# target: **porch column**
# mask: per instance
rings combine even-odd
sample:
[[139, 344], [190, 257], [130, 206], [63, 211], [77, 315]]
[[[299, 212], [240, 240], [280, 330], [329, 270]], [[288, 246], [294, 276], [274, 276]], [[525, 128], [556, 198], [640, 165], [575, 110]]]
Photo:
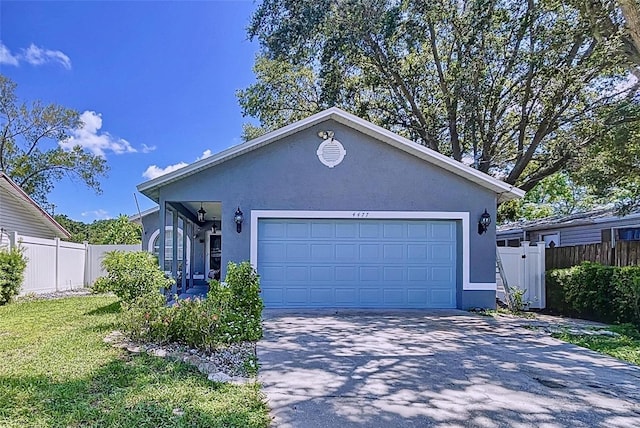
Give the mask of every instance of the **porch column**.
[[177, 233], [178, 213], [175, 209], [171, 211], [173, 215], [172, 228], [172, 276], [176, 281], [172, 287], [171, 296], [175, 295], [177, 292], [177, 268], [178, 264], [177, 255]]
[[[158, 258], [160, 268], [164, 273], [165, 269], [164, 267], [165, 263], [165, 245], [164, 245], [166, 237], [165, 231], [166, 221], [166, 202], [161, 201], [159, 208], [159, 232], [158, 241], [159, 245]], [[153, 253], [153, 248], [148, 249]], [[153, 245], [153, 242], [150, 243]]]

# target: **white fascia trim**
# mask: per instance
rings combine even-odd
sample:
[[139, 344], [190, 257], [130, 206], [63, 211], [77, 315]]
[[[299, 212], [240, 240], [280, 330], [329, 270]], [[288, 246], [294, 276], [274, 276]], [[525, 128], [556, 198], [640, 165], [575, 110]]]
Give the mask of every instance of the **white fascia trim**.
[[494, 281], [494, 283], [471, 283], [467, 284], [464, 290], [485, 291], [496, 291], [497, 289], [497, 285]]
[[[258, 219], [276, 218], [293, 219], [388, 219], [457, 220], [461, 222], [462, 228], [462, 280], [463, 290], [472, 290], [481, 289], [470, 283], [470, 241], [469, 236], [470, 228], [468, 212], [446, 212], [402, 211], [318, 211], [274, 210], [251, 210], [250, 263], [257, 269], [258, 249]], [[494, 282], [493, 290], [497, 289]], [[480, 288], [490, 290], [492, 288]]]
[[327, 119], [331, 119], [355, 129], [424, 160], [491, 190], [498, 194], [498, 201], [502, 202], [523, 197], [525, 192], [520, 189], [465, 165], [444, 155], [398, 135], [388, 130], [335, 107], [326, 110], [247, 142], [235, 146], [170, 173], [161, 176], [138, 185], [136, 189], [147, 196], [154, 195], [153, 189], [162, 185], [176, 180], [263, 146], [312, 126]]

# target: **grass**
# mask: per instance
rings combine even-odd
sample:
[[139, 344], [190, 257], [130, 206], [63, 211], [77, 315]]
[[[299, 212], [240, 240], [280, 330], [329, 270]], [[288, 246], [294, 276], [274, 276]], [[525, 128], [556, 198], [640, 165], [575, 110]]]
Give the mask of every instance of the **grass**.
[[608, 326], [607, 330], [620, 334], [617, 336], [583, 335], [574, 335], [566, 333], [562, 333], [554, 334], [553, 337], [580, 346], [629, 362], [633, 364], [640, 365], [640, 334], [636, 328], [630, 324]]
[[269, 425], [268, 409], [257, 385], [238, 386], [212, 383], [191, 366], [145, 355], [132, 355], [103, 343], [104, 336], [115, 327], [120, 308], [114, 297], [89, 296], [55, 300], [27, 301], [0, 307], [0, 427], [265, 427]]

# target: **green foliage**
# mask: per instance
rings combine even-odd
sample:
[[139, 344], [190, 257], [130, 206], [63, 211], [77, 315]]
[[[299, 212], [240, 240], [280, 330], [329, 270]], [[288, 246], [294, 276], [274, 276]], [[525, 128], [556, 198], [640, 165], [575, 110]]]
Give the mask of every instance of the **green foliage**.
[[27, 264], [27, 260], [20, 248], [15, 248], [10, 250], [0, 249], [0, 306], [12, 301], [13, 298], [18, 295], [20, 289], [24, 278], [24, 274]]
[[294, 0], [263, 0], [257, 8], [248, 30], [250, 38], [259, 40], [262, 49], [255, 63], [257, 82], [237, 93], [244, 113], [258, 118], [268, 131], [328, 107], [335, 105], [442, 153], [529, 190], [545, 177], [590, 160], [583, 153], [617, 123], [626, 112], [617, 108], [617, 101], [634, 91], [617, 84], [626, 78], [627, 72], [617, 40], [601, 44], [591, 31], [592, 22], [579, 12], [578, 6], [556, 1], [535, 0], [526, 2], [502, 0], [491, 2], [426, 1]]
[[0, 307], [0, 425], [4, 428], [33, 427], [144, 427], [182, 428], [229, 427], [266, 428], [270, 422], [269, 411], [258, 385], [213, 384], [191, 365], [143, 354], [133, 355], [124, 350], [105, 345], [104, 338], [107, 333], [117, 328], [120, 317], [125, 315], [114, 297], [102, 295], [17, 303]]
[[[0, 170], [12, 179], [27, 193], [37, 201], [46, 206], [47, 197], [53, 189], [56, 182], [66, 177], [77, 178], [99, 194], [101, 190], [99, 179], [106, 175], [108, 169], [105, 158], [91, 153], [79, 145], [65, 149], [57, 144], [70, 138], [71, 131], [84, 126], [77, 111], [53, 104], [46, 106], [37, 101], [28, 106], [24, 104], [19, 104], [15, 94], [16, 84], [6, 77], [0, 74]], [[52, 139], [54, 146], [48, 148], [46, 143]]]
[[71, 233], [71, 241], [81, 243], [87, 240], [90, 244], [105, 245], [110, 244], [114, 245], [121, 244], [137, 244], [141, 242], [142, 229], [140, 225], [129, 221], [128, 217], [122, 213], [115, 219], [97, 220], [92, 223], [88, 224], [70, 219], [67, 215], [54, 215], [54, 219], [64, 227]]
[[519, 288], [515, 286], [509, 287], [510, 291], [511, 301], [510, 308], [509, 308], [511, 312], [519, 313], [524, 311], [529, 305], [529, 302], [525, 301], [524, 295], [526, 294], [527, 290]]
[[554, 334], [553, 336], [562, 340], [605, 354], [612, 356], [621, 360], [629, 362], [633, 364], [640, 365], [640, 334], [635, 326], [631, 324], [622, 324], [607, 327], [606, 329], [618, 334], [617, 336], [595, 335], [574, 335], [566, 333]]
[[130, 303], [142, 296], [146, 296], [150, 294], [160, 294], [160, 289], [170, 287], [173, 283], [172, 279], [166, 278], [164, 273], [160, 270], [156, 257], [145, 251], [133, 252], [113, 251], [105, 254], [102, 265], [107, 272], [107, 276], [99, 278], [95, 283], [93, 289], [97, 292], [113, 292], [124, 302]]
[[527, 192], [524, 198], [501, 204], [498, 209], [498, 222], [518, 220], [530, 220], [558, 215], [567, 215], [592, 209], [599, 204], [613, 202], [610, 194], [608, 199], [602, 195], [597, 197], [591, 193], [587, 187], [576, 184], [567, 173], [556, 173], [541, 180], [537, 185]]
[[123, 306], [122, 329], [131, 337], [159, 343], [174, 342], [205, 350], [211, 350], [221, 345], [245, 341], [258, 341], [262, 336], [261, 319], [263, 304], [259, 294], [259, 277], [248, 261], [240, 264], [229, 263], [226, 282], [211, 281], [210, 290], [206, 299], [191, 299], [183, 300], [177, 299], [174, 305], [170, 307], [165, 306], [163, 301], [151, 295], [144, 295]]
[[640, 325], [640, 309], [638, 305], [640, 301], [640, 267], [636, 266], [623, 267], [605, 266], [597, 263], [583, 262], [581, 265], [566, 269], [549, 270], [546, 275], [547, 303], [548, 308], [566, 315], [575, 316], [605, 322], [616, 322], [620, 323], [631, 322]]

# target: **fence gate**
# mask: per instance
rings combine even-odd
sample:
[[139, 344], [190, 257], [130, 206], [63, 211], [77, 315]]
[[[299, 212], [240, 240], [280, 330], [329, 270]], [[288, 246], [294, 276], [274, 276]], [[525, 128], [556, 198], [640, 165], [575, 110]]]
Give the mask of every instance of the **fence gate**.
[[[497, 247], [500, 259], [502, 263], [503, 272], [510, 287], [516, 287], [525, 290], [524, 301], [530, 303], [529, 307], [533, 309], [544, 309], [546, 305], [545, 280], [545, 253], [544, 242], [532, 245], [527, 241], [523, 241], [520, 247]], [[497, 274], [498, 293], [498, 297], [501, 298], [504, 291], [501, 286], [503, 280]]]

